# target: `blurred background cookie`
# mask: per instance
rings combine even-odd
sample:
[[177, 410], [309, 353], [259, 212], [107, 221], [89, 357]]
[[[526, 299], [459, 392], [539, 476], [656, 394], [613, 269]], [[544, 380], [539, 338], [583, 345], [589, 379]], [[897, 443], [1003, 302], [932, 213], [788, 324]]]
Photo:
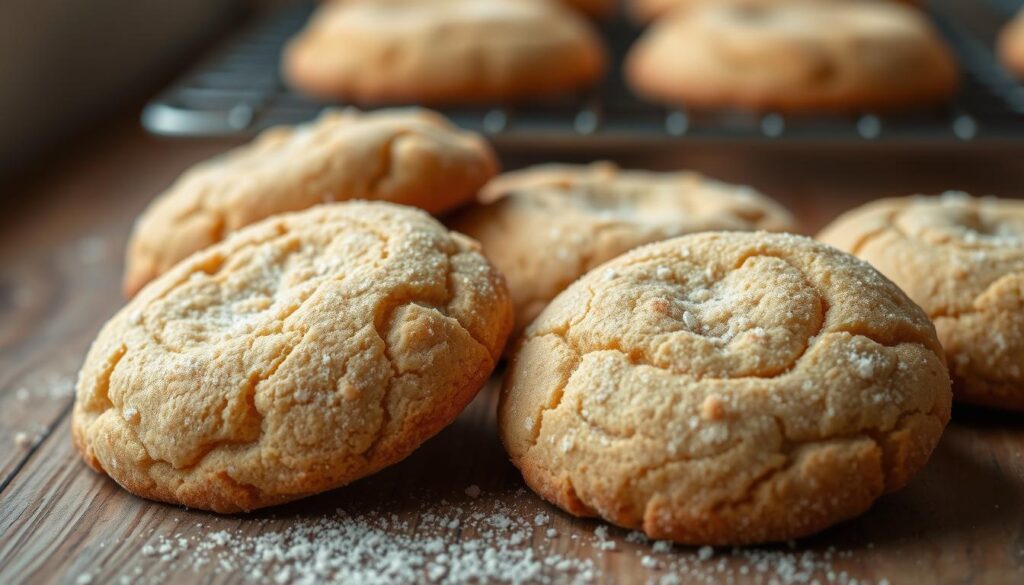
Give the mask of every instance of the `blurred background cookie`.
[[468, 201], [498, 170], [498, 162], [488, 143], [477, 134], [459, 129], [437, 114], [423, 110], [382, 110], [368, 115], [354, 110], [326, 113], [315, 122], [303, 126], [274, 128], [265, 132], [253, 142], [189, 169], [165, 192], [155, 199], [136, 221], [128, 247], [123, 291], [129, 295], [188, 255], [218, 241], [239, 228], [277, 213], [304, 209], [320, 203], [350, 199], [384, 200], [418, 207], [437, 214]]
[[601, 38], [585, 18], [555, 2], [544, 0], [360, 0], [325, 4], [315, 13], [307, 27], [287, 46], [283, 58], [284, 75], [294, 87], [312, 96], [367, 104], [415, 102], [437, 104], [519, 101], [574, 92], [593, 84], [603, 75], [606, 57]]
[[907, 292], [932, 318], [946, 352], [957, 400], [1024, 411], [1024, 201], [973, 197], [954, 192], [940, 197], [915, 197], [881, 200], [845, 213], [824, 229], [818, 238], [865, 259]]
[[734, 108], [791, 112], [880, 110], [932, 104], [949, 98], [958, 86], [958, 68], [947, 46], [921, 13], [915, 9], [889, 2], [822, 2], [791, 0], [768, 4], [712, 4], [678, 12], [656, 22], [632, 48], [627, 58], [625, 73], [633, 89], [644, 98], [663, 103], [709, 109]]
[[1004, 64], [1016, 75], [1021, 79], [1024, 79], [1024, 9], [1022, 9], [1013, 20], [1005, 26], [999, 37], [999, 53]]
[[82, 367], [73, 416], [74, 443], [88, 464], [139, 496], [224, 513], [245, 511], [289, 501], [344, 485], [400, 460], [448, 424], [468, 404], [492, 372], [511, 326], [512, 312], [503, 281], [471, 240], [449, 231], [421, 210], [379, 202], [346, 202], [278, 216], [252, 226], [177, 265], [125, 306], [102, 328]]
[[665, 173], [620, 170], [612, 163], [595, 163], [588, 166], [564, 165], [544, 165], [502, 175], [490, 183], [481, 194], [482, 203], [459, 214], [448, 223], [455, 229], [480, 241], [487, 255], [506, 276], [516, 312], [516, 332], [527, 326], [557, 294], [591, 268], [640, 245], [693, 232], [711, 230], [768, 230], [785, 231], [795, 229], [793, 217], [778, 204], [750, 188], [725, 184], [691, 172]]
[[866, 511], [882, 494], [902, 488], [924, 465], [939, 440], [950, 414], [950, 381], [935, 330], [923, 311], [865, 262], [804, 237], [787, 234], [712, 232], [663, 241], [639, 248], [596, 268], [559, 295], [528, 329], [506, 375], [498, 416], [503, 443], [529, 486], [548, 501], [577, 516], [598, 517], [649, 536], [694, 545], [724, 545], [782, 541], [810, 534]]
[[[663, 16], [677, 10], [684, 10], [712, 4], [722, 5], [726, 4], [769, 5], [789, 1], [787, 0], [626, 0], [630, 15], [636, 22], [641, 23], [647, 22]], [[920, 4], [920, 0], [891, 0], [906, 4], [915, 5]], [[816, 0], [820, 1], [857, 1], [855, 0]]]

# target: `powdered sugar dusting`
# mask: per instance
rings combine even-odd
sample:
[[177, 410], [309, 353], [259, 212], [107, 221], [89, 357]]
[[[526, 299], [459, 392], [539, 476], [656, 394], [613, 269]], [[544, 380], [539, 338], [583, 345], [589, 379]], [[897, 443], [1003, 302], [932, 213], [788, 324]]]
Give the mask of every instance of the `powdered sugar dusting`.
[[[264, 519], [252, 519], [235, 528], [215, 530], [198, 523], [195, 530], [153, 536], [139, 547], [139, 563], [124, 568], [117, 583], [161, 583], [172, 577], [187, 580], [188, 571], [231, 577], [245, 583], [357, 583], [371, 585], [389, 583], [561, 583], [580, 584], [609, 581], [601, 568], [610, 558], [621, 568], [633, 564], [630, 574], [636, 582], [656, 584], [693, 583], [708, 585], [716, 583], [870, 585], [877, 582], [853, 577], [842, 569], [843, 560], [852, 557], [852, 552], [796, 550], [795, 543], [788, 548], [750, 549], [722, 549], [685, 547], [648, 539], [642, 532], [625, 532], [596, 521], [564, 533], [551, 526], [554, 522], [566, 527], [576, 523], [564, 515], [539, 512], [522, 513], [518, 504], [530, 496], [522, 489], [501, 494], [479, 493], [477, 497], [423, 504], [415, 515], [400, 517], [388, 508], [354, 511], [339, 509], [319, 517], [291, 519], [281, 527]], [[572, 542], [571, 553], [553, 539], [561, 535]]]

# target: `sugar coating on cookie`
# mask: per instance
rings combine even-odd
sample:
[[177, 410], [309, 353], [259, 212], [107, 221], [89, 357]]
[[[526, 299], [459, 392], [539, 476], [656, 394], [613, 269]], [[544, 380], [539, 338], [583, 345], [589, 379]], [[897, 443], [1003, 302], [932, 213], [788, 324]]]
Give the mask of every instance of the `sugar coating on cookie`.
[[1024, 80], [1024, 8], [1004, 27], [1000, 33], [998, 41], [998, 49], [1000, 57], [1006, 67], [1018, 77]]
[[457, 215], [449, 225], [481, 242], [487, 255], [506, 276], [516, 311], [516, 328], [521, 331], [562, 290], [591, 268], [640, 245], [693, 232], [712, 230], [754, 230], [793, 231], [795, 222], [789, 213], [773, 201], [750, 188], [725, 184], [692, 172], [661, 173], [621, 170], [611, 163], [601, 162], [588, 165], [542, 165], [504, 174], [487, 185], [479, 197], [484, 202]]
[[787, 234], [708, 232], [646, 245], [596, 268], [559, 295], [528, 329], [507, 373], [499, 408], [500, 434], [514, 464], [537, 493], [575, 515], [600, 517], [622, 527], [644, 531], [649, 537], [691, 544], [742, 544], [785, 540], [810, 534], [863, 512], [883, 493], [901, 488], [925, 464], [950, 415], [950, 382], [934, 328], [922, 310], [865, 262], [807, 238]]
[[989, 198], [977, 198], [955, 192], [936, 197], [909, 197], [877, 201], [844, 214], [823, 230], [818, 238], [867, 260], [901, 288], [931, 316], [946, 352], [954, 383], [954, 396], [959, 400], [1024, 411], [1024, 201]]
[[951, 52], [919, 10], [892, 2], [874, 1], [850, 2], [818, 2], [796, 0], [787, 2], [709, 4], [673, 13], [655, 23], [628, 53], [625, 73], [636, 93], [653, 101], [704, 109], [736, 108], [790, 112], [882, 110], [930, 104], [948, 98], [958, 86], [958, 70]]
[[287, 45], [283, 59], [283, 73], [292, 86], [315, 97], [362, 103], [463, 103], [530, 100], [579, 90], [595, 83], [604, 72], [606, 57], [600, 37], [586, 18], [557, 3], [544, 0], [361, 0], [321, 5], [306, 28]]
[[220, 512], [243, 511], [276, 504], [341, 486], [400, 460], [454, 419], [491, 374], [513, 320], [503, 279], [484, 258], [475, 242], [451, 232], [421, 210], [384, 203], [350, 202], [325, 205], [259, 222], [180, 263], [143, 290], [102, 328], [80, 371], [72, 425], [76, 445], [87, 463], [139, 496]]
[[419, 207], [436, 214], [467, 202], [498, 170], [497, 158], [486, 141], [475, 133], [460, 130], [438, 114], [421, 109], [385, 110], [366, 114], [350, 109], [328, 112], [309, 125], [269, 129], [251, 143], [188, 169], [169, 189], [152, 202], [136, 222], [127, 251], [124, 291], [129, 296], [189, 254], [222, 240], [228, 233], [277, 213], [302, 210], [324, 202], [354, 199], [381, 200]]

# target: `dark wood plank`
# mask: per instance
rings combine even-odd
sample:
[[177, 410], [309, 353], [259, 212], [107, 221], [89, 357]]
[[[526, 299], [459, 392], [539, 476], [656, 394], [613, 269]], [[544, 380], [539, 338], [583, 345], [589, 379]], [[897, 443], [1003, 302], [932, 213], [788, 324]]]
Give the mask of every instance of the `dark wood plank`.
[[[404, 526], [387, 531], [388, 538], [439, 536], [446, 547], [481, 540], [488, 516], [474, 521], [472, 514], [503, 506], [512, 528], [480, 546], [508, 545], [515, 531], [528, 533], [519, 547], [539, 558], [567, 559], [568, 568], [543, 566], [543, 575], [567, 581], [588, 571], [597, 582], [641, 582], [674, 574], [684, 582], [768, 583], [772, 579], [875, 582], [906, 583], [1024, 583], [1024, 426], [1019, 417], [960, 409], [927, 469], [903, 492], [884, 498], [866, 515], [790, 547], [718, 551], [704, 561], [705, 551], [683, 548], [657, 553], [650, 543], [630, 542], [625, 532], [611, 529], [606, 540], [595, 535], [603, 524], [567, 517], [526, 490], [504, 455], [494, 429], [494, 383], [454, 424], [401, 464], [346, 488], [252, 516], [218, 516], [136, 499], [78, 461], [68, 434], [71, 381], [92, 336], [122, 302], [118, 290], [124, 244], [133, 216], [186, 166], [225, 148], [228, 143], [155, 140], [145, 136], [128, 119], [8, 195], [0, 206], [0, 437], [7, 449], [0, 449], [0, 583], [106, 581], [194, 583], [236, 583], [246, 578], [230, 548], [251, 544], [256, 537], [308, 524], [340, 507], [370, 525], [395, 514]], [[872, 154], [861, 150], [816, 152], [804, 150], [725, 146], [683, 149], [674, 153], [618, 153], [623, 165], [657, 168], [693, 168], [722, 179], [754, 186], [778, 198], [797, 213], [805, 231], [811, 234], [839, 212], [876, 196], [961, 189], [1007, 196], [1024, 196], [1024, 172], [1020, 148], [996, 152]], [[200, 554], [197, 549], [220, 530], [230, 531], [231, 543]], [[438, 528], [435, 517], [439, 510], [461, 515], [460, 528]], [[561, 156], [522, 155], [506, 161], [509, 166], [567, 158]], [[160, 542], [184, 537], [188, 547], [172, 546], [177, 556], [164, 560]], [[483, 495], [471, 499], [465, 489], [478, 485]], [[538, 513], [549, 517], [540, 527], [533, 522]], [[270, 562], [266, 574], [282, 568]]]

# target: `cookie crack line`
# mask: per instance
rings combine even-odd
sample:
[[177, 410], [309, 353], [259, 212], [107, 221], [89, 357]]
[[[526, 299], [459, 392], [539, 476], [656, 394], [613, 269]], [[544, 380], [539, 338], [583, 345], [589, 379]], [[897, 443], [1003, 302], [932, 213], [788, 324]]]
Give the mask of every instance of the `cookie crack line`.
[[373, 194], [375, 198], [379, 198], [379, 188], [381, 183], [385, 180], [391, 177], [394, 166], [393, 146], [401, 139], [413, 134], [410, 130], [398, 130], [387, 138], [381, 145], [379, 155], [381, 166], [380, 170], [371, 177], [368, 182], [368, 195]]
[[[367, 448], [361, 454], [366, 458], [371, 458], [382, 440], [391, 420], [390, 412], [387, 406], [394, 384], [402, 376], [394, 362], [394, 358], [387, 341], [387, 332], [383, 329], [391, 323], [394, 313], [401, 307], [419, 303], [421, 299], [409, 297], [401, 297], [390, 301], [384, 311], [384, 316], [373, 319], [373, 326], [376, 334], [384, 346], [384, 355], [388, 362], [392, 374], [381, 396], [380, 407], [383, 416], [382, 422], [376, 435]], [[428, 305], [443, 316], [452, 319], [473, 341], [486, 350], [490, 357], [491, 367], [493, 367], [494, 357], [491, 350], [474, 335], [458, 318], [449, 314], [448, 307], [454, 299], [455, 293], [450, 280], [455, 271], [452, 260], [457, 255], [464, 252], [459, 250], [446, 254], [448, 259], [444, 278], [445, 286], [445, 297], [443, 304], [445, 311], [439, 311], [436, 306]]]

